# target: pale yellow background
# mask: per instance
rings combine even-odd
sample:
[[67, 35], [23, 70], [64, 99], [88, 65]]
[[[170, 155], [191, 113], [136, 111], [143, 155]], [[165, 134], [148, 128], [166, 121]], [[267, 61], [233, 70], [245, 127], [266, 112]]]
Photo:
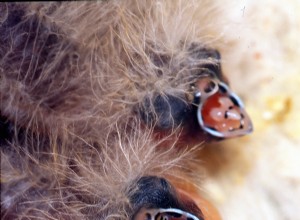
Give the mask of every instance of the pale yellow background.
[[221, 156], [214, 162], [218, 170], [208, 171], [210, 177], [205, 184], [205, 188], [216, 203], [225, 220], [284, 220], [300, 220], [300, 214], [300, 11], [300, 1], [295, 0], [283, 1], [270, 0], [254, 1], [229, 1], [224, 6], [226, 14], [233, 21], [228, 27], [228, 32], [224, 33], [236, 40], [230, 43], [223, 48], [223, 68], [231, 83], [231, 87], [241, 96], [245, 103], [247, 110], [253, 119], [254, 131], [250, 136], [228, 141], [221, 144], [214, 144], [215, 150], [209, 150]]

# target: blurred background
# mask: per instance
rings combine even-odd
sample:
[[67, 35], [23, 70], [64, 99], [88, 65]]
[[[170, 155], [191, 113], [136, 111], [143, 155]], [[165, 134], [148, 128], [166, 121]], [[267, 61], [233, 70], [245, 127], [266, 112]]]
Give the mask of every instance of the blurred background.
[[300, 220], [300, 89], [300, 0], [283, 1], [275, 0], [249, 1], [221, 1], [224, 6], [224, 15], [231, 21], [225, 34], [234, 40], [225, 42], [225, 46], [221, 50], [224, 72], [228, 77], [232, 88], [244, 101], [248, 112], [252, 118], [254, 126], [254, 131], [251, 135], [236, 139], [210, 145], [204, 148], [199, 156], [202, 160], [208, 177], [204, 184], [204, 189], [219, 209], [224, 220], [251, 220], [255, 219], [274, 220]]

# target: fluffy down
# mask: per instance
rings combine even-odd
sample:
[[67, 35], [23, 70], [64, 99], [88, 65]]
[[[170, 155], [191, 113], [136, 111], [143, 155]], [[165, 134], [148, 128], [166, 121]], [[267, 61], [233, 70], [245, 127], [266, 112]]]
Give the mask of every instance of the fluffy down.
[[171, 95], [179, 98], [186, 102], [186, 94], [192, 83], [196, 81], [195, 69], [207, 64], [213, 65], [218, 61], [194, 53], [211, 45], [204, 45], [202, 40], [209, 37], [209, 27], [198, 25], [194, 20], [205, 21], [207, 12], [206, 2], [192, 2], [188, 4], [182, 2], [164, 1], [101, 1], [97, 2], [34, 3], [6, 3], [1, 5], [0, 48], [0, 60], [1, 82], [0, 86], [1, 114], [1, 214], [3, 219], [84, 219], [128, 219], [133, 215], [132, 205], [129, 201], [130, 194], [134, 193], [135, 185], [140, 177], [152, 175], [180, 179], [188, 178], [200, 182], [199, 173], [189, 174], [193, 162], [192, 149], [175, 149], [176, 136], [180, 133], [179, 124], [168, 123], [175, 133], [169, 141], [168, 135], [159, 140], [153, 138], [153, 128], [142, 124], [138, 110], [145, 99], [149, 100], [149, 110], [153, 108], [153, 97]]

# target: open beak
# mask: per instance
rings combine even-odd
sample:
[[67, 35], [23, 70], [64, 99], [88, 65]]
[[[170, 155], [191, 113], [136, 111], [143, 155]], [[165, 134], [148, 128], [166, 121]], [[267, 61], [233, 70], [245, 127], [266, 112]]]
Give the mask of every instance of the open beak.
[[243, 104], [239, 97], [234, 93], [230, 89], [226, 84], [217, 79], [212, 79], [209, 77], [204, 77], [199, 80], [197, 84], [197, 91], [195, 97], [199, 100], [197, 112], [197, 116], [200, 127], [206, 132], [215, 137], [224, 138], [231, 138], [245, 135], [251, 133], [253, 129], [252, 123], [250, 118], [246, 112]]
[[134, 220], [204, 220], [203, 218], [199, 218], [192, 214], [181, 210], [179, 209], [173, 208], [161, 209], [163, 208], [151, 209], [146, 209], [144, 208], [139, 211], [139, 213], [135, 216]]

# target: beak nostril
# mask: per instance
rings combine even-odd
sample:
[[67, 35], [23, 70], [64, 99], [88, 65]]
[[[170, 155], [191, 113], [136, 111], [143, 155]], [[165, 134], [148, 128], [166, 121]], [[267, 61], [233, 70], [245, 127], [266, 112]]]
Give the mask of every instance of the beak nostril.
[[211, 80], [205, 88], [204, 87], [204, 92], [209, 93], [216, 91], [217, 87], [216, 83], [212, 81]]
[[197, 86], [198, 89], [200, 93], [201, 98], [204, 99], [214, 94], [218, 91], [219, 87], [216, 81], [210, 77], [203, 77], [205, 78], [200, 78], [202, 79], [198, 81]]

